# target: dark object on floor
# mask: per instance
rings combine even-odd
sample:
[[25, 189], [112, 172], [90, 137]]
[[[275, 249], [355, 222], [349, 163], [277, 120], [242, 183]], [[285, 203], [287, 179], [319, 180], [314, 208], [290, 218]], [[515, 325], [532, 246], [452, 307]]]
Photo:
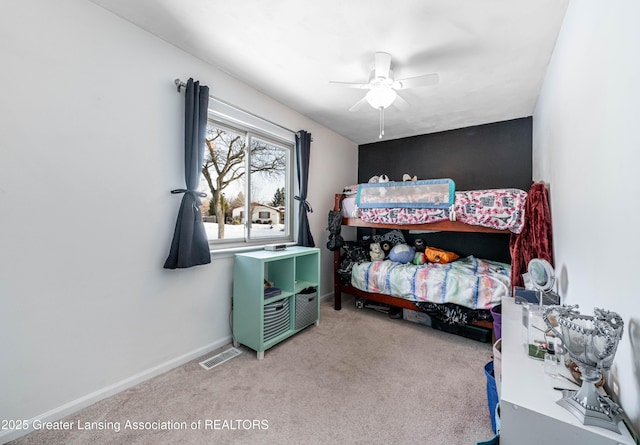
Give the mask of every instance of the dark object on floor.
[[492, 331], [491, 329], [478, 326], [454, 324], [448, 324], [437, 318], [432, 317], [432, 327], [441, 331], [451, 333], [475, 340], [485, 343], [489, 343], [492, 342]]
[[403, 313], [402, 308], [392, 306], [385, 304], [375, 302], [361, 298], [356, 298], [355, 303], [356, 308], [361, 309], [365, 308], [375, 310], [379, 312], [386, 313], [390, 318], [395, 319], [400, 319], [403, 317]]
[[[458, 335], [485, 343], [492, 343], [492, 329], [484, 327], [471, 325], [467, 325], [455, 322], [451, 319], [444, 319], [428, 314], [431, 318], [431, 322], [430, 326], [441, 331]], [[356, 298], [355, 303], [356, 308], [361, 309], [365, 308], [374, 310], [388, 314], [390, 318], [399, 319], [403, 317], [402, 309], [397, 307], [371, 301], [364, 298]], [[397, 317], [394, 311], [398, 312]], [[488, 314], [490, 311], [483, 311]]]
[[417, 302], [416, 306], [422, 311], [433, 317], [437, 318], [446, 323], [451, 324], [473, 324], [474, 322], [486, 320], [492, 322], [493, 320], [489, 310], [477, 309], [472, 309], [451, 303], [438, 304], [429, 302]]
[[403, 316], [403, 312], [402, 308], [394, 307], [390, 307], [389, 310], [388, 314], [390, 318], [395, 319], [401, 319]]
[[363, 298], [356, 298], [355, 303], [356, 308], [361, 309], [365, 308], [367, 309], [371, 309], [388, 314], [391, 306], [384, 304], [370, 301]]

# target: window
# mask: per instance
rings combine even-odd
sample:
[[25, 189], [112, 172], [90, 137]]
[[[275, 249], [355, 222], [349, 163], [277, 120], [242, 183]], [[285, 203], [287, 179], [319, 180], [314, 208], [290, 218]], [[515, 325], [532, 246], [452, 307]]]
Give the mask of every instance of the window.
[[289, 139], [236, 122], [231, 122], [214, 115], [208, 123], [200, 190], [208, 195], [202, 199], [202, 210], [206, 232], [212, 249], [292, 241], [292, 200], [294, 136], [290, 135]]

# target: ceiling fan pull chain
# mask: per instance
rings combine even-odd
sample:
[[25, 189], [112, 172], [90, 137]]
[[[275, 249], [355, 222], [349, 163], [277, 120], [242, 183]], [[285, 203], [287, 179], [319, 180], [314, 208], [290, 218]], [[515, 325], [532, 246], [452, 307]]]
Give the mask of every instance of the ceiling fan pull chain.
[[380, 122], [379, 127], [380, 125], [379, 132], [379, 139], [383, 139], [382, 138], [384, 134], [384, 108], [382, 107], [379, 108], [380, 112]]

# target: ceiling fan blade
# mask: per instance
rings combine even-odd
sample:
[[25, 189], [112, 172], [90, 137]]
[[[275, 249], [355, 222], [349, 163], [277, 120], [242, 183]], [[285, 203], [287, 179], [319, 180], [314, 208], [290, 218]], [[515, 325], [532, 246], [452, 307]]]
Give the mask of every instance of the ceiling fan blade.
[[349, 109], [350, 112], [353, 112], [358, 111], [365, 108], [369, 106], [365, 95], [361, 100], [357, 102], [350, 108]]
[[403, 111], [407, 109], [410, 106], [408, 102], [403, 98], [399, 95], [395, 95], [397, 96], [392, 104], [393, 105], [398, 109]]
[[404, 89], [435, 85], [439, 82], [439, 76], [436, 72], [431, 74], [423, 75], [410, 78], [402, 79], [395, 81], [393, 87], [395, 89]]
[[338, 86], [346, 87], [348, 88], [365, 89], [369, 88], [369, 84], [367, 83], [359, 83], [345, 82], [333, 81], [329, 81], [329, 83]]
[[375, 69], [375, 78], [388, 78], [390, 70], [391, 64], [391, 55], [387, 53], [381, 52], [377, 52], [375, 55], [374, 67]]

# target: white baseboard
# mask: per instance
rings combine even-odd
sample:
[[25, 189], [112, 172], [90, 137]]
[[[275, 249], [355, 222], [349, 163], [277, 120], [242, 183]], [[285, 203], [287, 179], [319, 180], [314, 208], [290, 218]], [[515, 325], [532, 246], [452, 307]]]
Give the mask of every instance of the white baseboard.
[[8, 430], [0, 431], [0, 444], [3, 444], [34, 431], [33, 424], [34, 421], [50, 422], [59, 420], [97, 402], [159, 375], [184, 364], [223, 346], [231, 343], [232, 337], [228, 336], [218, 341], [210, 344], [173, 359], [94, 392], [64, 404], [58, 407], [36, 416], [27, 421], [29, 428], [21, 430]]
[[326, 300], [330, 298], [333, 298], [334, 294], [334, 292], [330, 292], [325, 294], [320, 297], [320, 301], [322, 301]]

